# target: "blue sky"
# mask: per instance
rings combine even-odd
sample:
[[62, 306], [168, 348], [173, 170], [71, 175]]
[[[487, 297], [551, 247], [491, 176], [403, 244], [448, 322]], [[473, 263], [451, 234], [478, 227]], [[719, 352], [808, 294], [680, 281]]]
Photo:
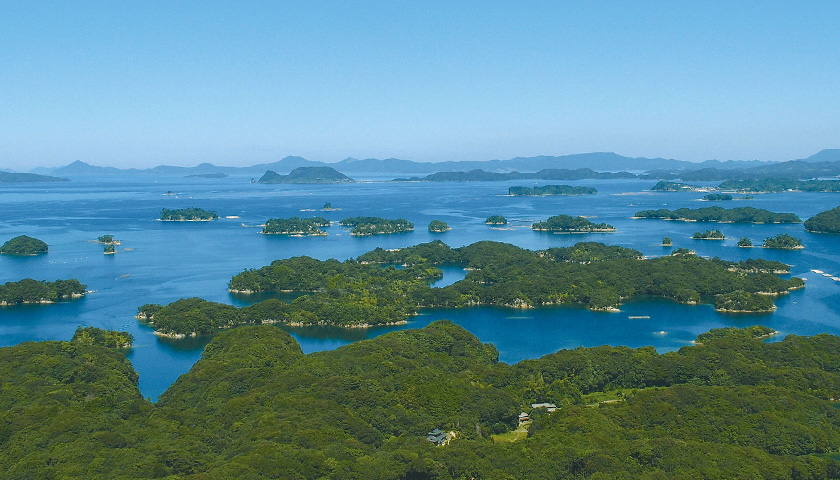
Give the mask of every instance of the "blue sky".
[[394, 157], [420, 161], [469, 160], [606, 151], [632, 156], [665, 157], [696, 161], [712, 158], [778, 160], [806, 157], [824, 148], [840, 148], [840, 2], [568, 2], [299, 2], [119, 2], [22, 2], [0, 1], [0, 167], [24, 170], [38, 166], [60, 166], [75, 160], [114, 166], [193, 165], [205, 161], [223, 165], [248, 165], [294, 155], [330, 162], [349, 157]]

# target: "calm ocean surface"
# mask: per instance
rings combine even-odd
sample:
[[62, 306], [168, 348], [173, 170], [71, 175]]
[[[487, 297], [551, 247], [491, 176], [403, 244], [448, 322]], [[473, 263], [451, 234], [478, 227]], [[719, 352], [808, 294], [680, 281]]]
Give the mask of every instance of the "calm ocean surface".
[[[635, 248], [654, 257], [671, 251], [660, 246], [662, 237], [671, 237], [675, 247], [687, 247], [702, 255], [734, 260], [761, 257], [793, 264], [792, 274], [807, 278], [806, 288], [779, 299], [774, 314], [728, 315], [716, 313], [710, 305], [688, 306], [660, 299], [638, 299], [622, 306], [620, 313], [596, 313], [574, 306], [524, 310], [493, 308], [426, 310], [403, 326], [352, 330], [324, 327], [288, 328], [307, 352], [329, 349], [394, 330], [422, 327], [437, 319], [448, 318], [500, 349], [502, 361], [512, 363], [569, 347], [606, 345], [653, 346], [660, 352], [678, 349], [709, 328], [763, 324], [787, 334], [810, 335], [826, 332], [840, 335], [840, 283], [810, 272], [815, 268], [840, 277], [840, 236], [808, 234], [801, 225], [759, 225], [707, 224], [630, 219], [635, 211], [654, 208], [755, 206], [777, 212], [794, 212], [803, 219], [840, 204], [840, 193], [788, 193], [755, 195], [753, 200], [709, 203], [699, 201], [703, 193], [647, 193], [655, 181], [628, 180], [534, 181], [450, 183], [393, 183], [378, 181], [333, 185], [265, 185], [249, 183], [250, 178], [203, 179], [117, 176], [89, 178], [75, 176], [70, 183], [0, 185], [0, 243], [23, 233], [47, 241], [51, 251], [44, 256], [18, 258], [0, 255], [0, 283], [28, 278], [43, 280], [77, 278], [95, 292], [80, 300], [56, 304], [0, 307], [0, 347], [41, 340], [69, 340], [78, 325], [130, 331], [137, 339], [128, 357], [140, 375], [140, 389], [153, 400], [196, 362], [209, 337], [177, 341], [160, 339], [133, 318], [140, 304], [167, 303], [190, 296], [245, 306], [255, 299], [230, 295], [225, 287], [231, 276], [246, 268], [258, 268], [278, 258], [306, 255], [321, 259], [355, 257], [377, 247], [396, 248], [439, 239], [454, 247], [491, 239], [534, 249], [571, 245], [580, 241], [595, 241]], [[414, 233], [357, 238], [335, 224], [327, 237], [292, 238], [260, 235], [258, 226], [269, 218], [321, 215], [331, 220], [360, 215], [405, 218], [415, 223]], [[530, 231], [530, 223], [558, 214], [582, 215], [615, 225], [619, 231], [610, 234], [556, 235]], [[560, 183], [596, 187], [598, 195], [574, 197], [506, 197], [509, 185], [538, 185]], [[797, 251], [736, 248], [738, 238], [748, 236], [757, 244], [779, 232], [801, 237], [807, 248]], [[223, 218], [214, 222], [157, 222], [162, 207], [215, 209]], [[718, 227], [729, 237], [723, 242], [691, 240], [692, 232]], [[105, 255], [95, 238], [110, 233], [122, 242], [116, 255]], [[505, 229], [493, 229], [483, 223], [492, 214], [505, 215], [511, 224]], [[445, 220], [453, 231], [431, 235], [425, 228], [432, 219]], [[441, 285], [463, 279], [464, 271], [447, 267]], [[326, 202], [342, 210], [327, 212], [316, 211]]]

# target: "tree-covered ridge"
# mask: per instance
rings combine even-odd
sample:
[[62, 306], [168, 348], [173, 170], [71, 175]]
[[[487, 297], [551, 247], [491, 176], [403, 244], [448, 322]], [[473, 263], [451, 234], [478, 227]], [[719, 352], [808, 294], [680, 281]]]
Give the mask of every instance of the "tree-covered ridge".
[[714, 194], [710, 194], [704, 195], [703, 200], [708, 201], [728, 201], [733, 200], [733, 196], [729, 194], [712, 193]]
[[414, 230], [414, 224], [404, 219], [387, 219], [380, 217], [349, 217], [340, 221], [338, 225], [352, 227], [351, 231], [351, 235], [362, 236], [401, 233]]
[[762, 193], [791, 191], [814, 192], [840, 192], [840, 181], [836, 180], [802, 180], [779, 178], [764, 178], [760, 179], [740, 180], [726, 180], [717, 187], [722, 190], [735, 191], [745, 193]]
[[485, 220], [485, 223], [489, 225], [505, 225], [509, 222], [507, 220], [504, 216], [498, 215], [492, 215]]
[[704, 191], [709, 189], [707, 188], [689, 184], [662, 180], [658, 182], [653, 186], [649, 189], [652, 191], [669, 192], [688, 191]]
[[604, 223], [594, 223], [581, 216], [575, 217], [564, 214], [550, 217], [545, 221], [533, 223], [531, 227], [533, 230], [560, 233], [578, 233], [601, 232], [611, 232], [616, 230], [614, 226]]
[[48, 244], [39, 239], [23, 235], [12, 238], [5, 242], [0, 248], [0, 254], [15, 255], [35, 255], [49, 252], [48, 251]]
[[78, 298], [86, 294], [86, 286], [75, 279], [63, 280], [56, 280], [55, 282], [39, 281], [32, 279], [24, 279], [16, 282], [8, 282], [0, 286], [0, 305], [15, 305], [25, 303], [52, 303], [60, 300]]
[[840, 233], [840, 207], [821, 212], [810, 218], [804, 222], [804, 226], [807, 231], [815, 233]]
[[169, 209], [163, 208], [161, 212], [160, 219], [162, 221], [206, 221], [215, 220], [219, 218], [218, 214], [214, 211], [209, 211], [199, 208], [175, 209]]
[[800, 223], [801, 219], [793, 213], [776, 213], [752, 207], [740, 207], [728, 209], [716, 206], [695, 209], [681, 208], [672, 211], [667, 209], [637, 211], [633, 218], [650, 219], [660, 219], [684, 221], [742, 223]]
[[[600, 347], [565, 350], [514, 365], [498, 363], [496, 350], [451, 322], [438, 321], [423, 329], [395, 332], [330, 351], [304, 355], [291, 335], [271, 326], [237, 328], [214, 337], [198, 362], [152, 405], [141, 397], [132, 365], [115, 349], [72, 342], [32, 342], [0, 349], [0, 468], [6, 478], [185, 479], [244, 478], [439, 480], [475, 478], [500, 479], [713, 478], [840, 479], [840, 464], [827, 455], [840, 450], [840, 413], [828, 400], [840, 393], [840, 338], [828, 335], [789, 337], [778, 343], [760, 343], [756, 329], [723, 329], [698, 336], [698, 345], [659, 355], [653, 348]], [[553, 402], [560, 408], [552, 414], [534, 410], [528, 436], [512, 443], [489, 441], [491, 435], [515, 427], [517, 413], [537, 402]], [[423, 437], [433, 427], [455, 432], [456, 438], [444, 447], [435, 447]], [[592, 404], [591, 397], [612, 399], [610, 403]]]
[[696, 232], [692, 235], [692, 239], [711, 240], [723, 240], [727, 237], [719, 230], [714, 230], [707, 230], [703, 232]]
[[266, 234], [299, 235], [308, 235], [323, 236], [328, 234], [319, 227], [329, 227], [331, 222], [322, 217], [318, 216], [310, 218], [300, 218], [295, 216], [290, 218], [285, 218], [271, 219], [267, 220], [261, 233]]
[[781, 233], [773, 237], [769, 237], [764, 240], [763, 247], [777, 249], [800, 249], [804, 248], [801, 240], [788, 234]]
[[509, 187], [509, 195], [516, 196], [534, 196], [557, 195], [577, 195], [596, 194], [597, 190], [591, 187], [560, 185], [546, 185], [531, 188], [522, 186], [513, 186]]

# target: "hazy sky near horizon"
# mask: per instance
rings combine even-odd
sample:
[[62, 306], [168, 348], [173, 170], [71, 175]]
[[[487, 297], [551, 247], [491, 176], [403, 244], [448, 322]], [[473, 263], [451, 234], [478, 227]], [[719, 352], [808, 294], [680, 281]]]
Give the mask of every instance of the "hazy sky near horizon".
[[294, 155], [333, 163], [346, 157], [394, 157], [420, 161], [471, 160], [607, 151], [633, 156], [678, 158], [683, 160], [728, 159], [786, 160], [805, 157], [840, 143], [840, 2], [413, 2], [146, 1], [0, 2], [0, 167], [24, 171], [37, 166], [61, 166], [76, 160], [115, 166], [193, 165], [206, 161], [222, 165], [250, 165]]

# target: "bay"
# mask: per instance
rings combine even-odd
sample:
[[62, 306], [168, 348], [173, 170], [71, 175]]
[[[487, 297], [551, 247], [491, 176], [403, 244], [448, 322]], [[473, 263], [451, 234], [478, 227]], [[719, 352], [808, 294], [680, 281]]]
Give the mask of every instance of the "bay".
[[[674, 248], [687, 247], [704, 256], [718, 256], [725, 259], [769, 258], [793, 265], [791, 274], [807, 278], [806, 288], [779, 299], [774, 314], [728, 315], [717, 313], [710, 305], [687, 306], [661, 299], [639, 298], [622, 306], [620, 313], [597, 313], [575, 306], [520, 310], [485, 307], [465, 309], [423, 310], [406, 325], [366, 329], [315, 327], [289, 329], [307, 353], [332, 348], [394, 330], [419, 327], [446, 317], [499, 348], [501, 360], [510, 363], [551, 353], [559, 349], [606, 344], [635, 347], [651, 345], [661, 352], [680, 348], [711, 327], [763, 324], [781, 331], [774, 341], [788, 334], [811, 335], [824, 332], [840, 334], [840, 283], [811, 272], [815, 268], [840, 277], [840, 236], [810, 234], [800, 225], [758, 225], [708, 224], [630, 219], [640, 209], [710, 206], [698, 192], [657, 193], [646, 191], [656, 182], [641, 180], [586, 180], [560, 183], [597, 187], [599, 194], [584, 196], [511, 197], [506, 195], [508, 185], [541, 185], [547, 182], [393, 183], [382, 180], [403, 175], [396, 173], [353, 184], [321, 185], [251, 185], [250, 178], [198, 179], [141, 176], [73, 177], [71, 182], [56, 184], [8, 184], [0, 186], [0, 242], [23, 233], [47, 241], [51, 252], [37, 257], [0, 257], [0, 283], [34, 277], [39, 280], [77, 278], [94, 292], [80, 300], [49, 305], [25, 305], [0, 308], [0, 347], [28, 341], [69, 340], [78, 325], [130, 331], [137, 339], [128, 356], [140, 376], [142, 395], [154, 399], [194, 364], [210, 337], [178, 341], [161, 339], [133, 318], [139, 305], [195, 297], [242, 306], [262, 297], [234, 296], [226, 291], [230, 277], [246, 268], [259, 268], [275, 259], [303, 255], [344, 260], [377, 248], [398, 248], [439, 239], [454, 247], [490, 239], [533, 249], [572, 245], [580, 241], [595, 241], [635, 248], [652, 257], [667, 254], [673, 249], [659, 246], [663, 237], [672, 237]], [[258, 226], [268, 218], [321, 215], [333, 221], [358, 215], [405, 218], [415, 223], [414, 233], [358, 238], [336, 224], [328, 229], [329, 237], [260, 236]], [[804, 219], [840, 204], [840, 194], [787, 192], [716, 204], [727, 207], [752, 206], [778, 212], [792, 212]], [[558, 235], [530, 231], [530, 223], [558, 214], [583, 215], [618, 227], [614, 234]], [[807, 247], [797, 251], [737, 248], [736, 241], [746, 235], [756, 244], [781, 232], [801, 238]], [[213, 222], [157, 222], [161, 209], [198, 207], [217, 211], [223, 218]], [[692, 232], [719, 227], [728, 238], [721, 242], [691, 240]], [[109, 233], [122, 242], [115, 255], [105, 255], [95, 238]], [[461, 279], [465, 273], [458, 267], [447, 267], [438, 287]], [[425, 229], [432, 218], [446, 221], [453, 230], [434, 235]], [[483, 219], [498, 214], [509, 218], [510, 224], [500, 229], [486, 226]], [[320, 212], [326, 201], [341, 210]]]

